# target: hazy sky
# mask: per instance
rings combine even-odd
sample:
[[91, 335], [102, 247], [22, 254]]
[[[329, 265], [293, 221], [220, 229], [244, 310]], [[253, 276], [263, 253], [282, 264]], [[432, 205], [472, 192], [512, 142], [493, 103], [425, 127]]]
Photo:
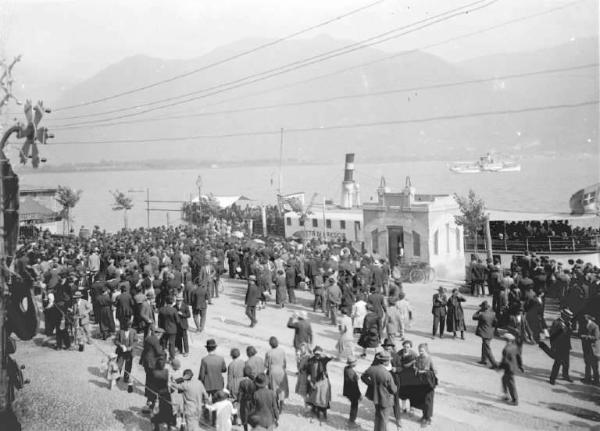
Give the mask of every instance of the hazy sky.
[[[77, 81], [87, 78], [108, 65], [130, 55], [141, 54], [165, 58], [189, 58], [199, 56], [221, 45], [250, 37], [280, 37], [370, 3], [374, 0], [94, 0], [0, 0], [0, 56], [11, 57], [16, 54], [23, 54], [22, 68], [29, 70], [40, 70], [39, 79], [50, 83], [56, 81]], [[598, 36], [598, 0], [499, 0], [488, 8], [379, 46], [379, 48], [391, 51], [421, 46], [511, 19], [539, 12], [569, 3], [576, 3], [562, 10], [438, 48], [434, 48], [432, 52], [449, 60], [455, 61], [497, 52], [528, 50], [565, 43], [574, 38]], [[306, 38], [325, 33], [337, 38], [360, 40], [401, 25], [410, 23], [458, 6], [468, 4], [474, 0], [384, 0], [381, 4], [343, 20], [302, 36]]]

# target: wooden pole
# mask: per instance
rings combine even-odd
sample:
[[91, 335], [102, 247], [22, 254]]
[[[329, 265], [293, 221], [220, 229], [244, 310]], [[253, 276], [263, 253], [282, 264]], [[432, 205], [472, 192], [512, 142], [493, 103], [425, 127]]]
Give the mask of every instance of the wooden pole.
[[146, 193], [147, 193], [147, 197], [146, 201], [147, 205], [146, 204], [147, 220], [147, 227], [149, 230], [150, 226], [150, 199], [149, 188], [147, 188]]
[[492, 240], [491, 234], [490, 225], [489, 215], [486, 215], [484, 225], [485, 229], [485, 233], [487, 245], [487, 258], [492, 259], [493, 259]]

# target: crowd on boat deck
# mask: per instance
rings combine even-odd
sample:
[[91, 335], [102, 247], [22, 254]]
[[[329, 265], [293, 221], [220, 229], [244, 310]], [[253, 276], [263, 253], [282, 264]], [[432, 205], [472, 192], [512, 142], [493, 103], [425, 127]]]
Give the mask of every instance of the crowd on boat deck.
[[490, 221], [490, 229], [493, 239], [499, 239], [516, 240], [535, 239], [542, 240], [550, 238], [556, 238], [569, 239], [573, 237], [580, 239], [596, 239], [600, 233], [600, 229], [589, 227], [571, 226], [568, 220], [546, 220], [542, 221], [513, 221], [509, 222], [497, 221]]
[[[55, 337], [55, 348], [85, 349], [95, 336], [113, 341], [116, 350], [107, 357], [107, 375], [111, 389], [120, 378], [129, 392], [136, 383], [130, 376], [136, 343], [143, 344], [139, 362], [145, 376], [146, 411], [157, 429], [162, 424], [199, 429], [202, 417], [226, 431], [237, 421], [246, 429], [271, 429], [276, 426], [291, 388], [287, 378], [288, 359], [296, 362], [297, 377], [294, 391], [303, 397], [308, 412], [319, 420], [326, 420], [331, 403], [331, 389], [327, 364], [334, 359], [345, 361], [343, 395], [349, 400], [349, 426], [356, 426], [358, 404], [364, 395], [374, 406], [374, 430], [386, 430], [390, 419], [399, 428], [402, 417], [416, 409], [422, 410], [421, 424], [425, 427], [431, 423], [438, 374], [426, 343], [414, 347], [409, 338], [413, 311], [400, 281], [393, 277], [393, 269], [385, 259], [376, 258], [343, 241], [335, 243], [282, 241], [274, 238], [262, 240], [240, 238], [229, 221], [217, 220], [202, 229], [189, 226], [126, 230], [111, 235], [96, 229], [89, 238], [44, 236], [21, 242], [15, 266], [35, 280], [35, 293], [47, 337]], [[472, 319], [477, 321], [477, 335], [482, 338], [481, 363], [504, 370], [502, 382], [509, 403], [518, 404], [514, 374], [524, 370], [522, 355], [524, 343], [537, 343], [555, 360], [548, 380], [555, 385], [560, 367], [564, 379], [569, 380], [569, 356], [572, 331], [577, 330], [582, 341], [586, 366], [584, 383], [598, 384], [598, 332], [599, 268], [577, 261], [568, 267], [527, 254], [508, 268], [475, 260], [471, 265], [472, 295], [491, 295], [491, 304], [485, 299]], [[336, 355], [325, 354], [313, 333], [307, 310], [299, 310], [284, 324], [293, 331], [294, 358], [288, 358], [275, 337], [270, 337], [268, 355], [259, 358], [256, 346], [231, 346], [230, 363], [216, 353], [215, 339], [206, 340], [207, 355], [198, 361], [199, 371], [181, 370], [178, 356], [189, 356], [188, 331], [204, 332], [211, 303], [228, 299], [219, 296], [223, 278], [244, 280], [246, 315], [252, 328], [259, 324], [261, 308], [295, 304], [297, 290], [310, 291], [314, 296], [312, 311], [323, 313], [338, 334]], [[445, 330], [464, 339], [466, 328], [462, 294], [457, 287], [450, 294], [442, 286], [432, 298], [432, 337], [443, 337]], [[547, 327], [545, 317], [546, 297], [558, 297], [561, 307], [560, 317]], [[507, 338], [501, 359], [496, 361], [490, 345], [495, 336]], [[361, 373], [356, 371], [357, 357], [372, 357], [372, 365]], [[91, 331], [91, 316], [98, 330]]]

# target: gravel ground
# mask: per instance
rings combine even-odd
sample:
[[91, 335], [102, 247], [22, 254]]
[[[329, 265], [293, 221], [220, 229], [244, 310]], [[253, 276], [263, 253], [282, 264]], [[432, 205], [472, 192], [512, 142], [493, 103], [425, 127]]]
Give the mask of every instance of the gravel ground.
[[[578, 383], [583, 367], [580, 341], [574, 338], [571, 366], [574, 383], [565, 384], [559, 380], [554, 387], [547, 383], [551, 361], [537, 346], [524, 346], [525, 375], [516, 377], [521, 402], [518, 407], [508, 406], [500, 400], [500, 374], [476, 364], [482, 343], [474, 334], [471, 317], [480, 300], [469, 297], [464, 307], [469, 331], [465, 341], [448, 338], [431, 340], [429, 335], [431, 322], [430, 303], [435, 285], [406, 285], [405, 291], [415, 310], [416, 319], [407, 336], [415, 343], [428, 342], [440, 379], [436, 394], [433, 424], [427, 429], [436, 430], [525, 430], [600, 429], [600, 389]], [[142, 385], [136, 385], [134, 393], [129, 394], [123, 384], [110, 391], [100, 369], [102, 354], [98, 348], [107, 352], [113, 350], [110, 342], [97, 340], [83, 352], [73, 351], [54, 351], [53, 340], [46, 341], [43, 335], [31, 341], [19, 342], [15, 359], [26, 366], [25, 377], [32, 380], [17, 396], [14, 407], [25, 431], [56, 431], [151, 430], [148, 416], [140, 412], [145, 402]], [[190, 356], [181, 359], [183, 368], [190, 368], [197, 374], [201, 358], [206, 354], [204, 344], [208, 338], [215, 338], [220, 347], [216, 351], [229, 361], [229, 351], [233, 346], [243, 349], [252, 343], [263, 356], [268, 349], [268, 337], [275, 335], [288, 355], [290, 389], [295, 386], [295, 365], [291, 331], [284, 326], [292, 311], [306, 308], [295, 305], [282, 309], [271, 306], [258, 312], [258, 325], [252, 329], [244, 315], [243, 302], [245, 287], [241, 281], [227, 281], [225, 293], [209, 309], [206, 332], [202, 334], [190, 333]], [[341, 395], [343, 362], [332, 362], [329, 368], [332, 386], [332, 402], [326, 422], [313, 421], [297, 395], [291, 393], [280, 422], [279, 430], [297, 430], [315, 426], [324, 431], [346, 429], [349, 404]], [[337, 332], [321, 314], [309, 312], [317, 343], [330, 353], [334, 352]], [[361, 429], [372, 430], [373, 406], [367, 399], [360, 404], [358, 423]], [[419, 430], [420, 411], [414, 413], [403, 416], [403, 430]], [[303, 306], [311, 305], [312, 297], [308, 292], [299, 292], [297, 296]], [[143, 371], [134, 358], [133, 375], [143, 380]], [[500, 355], [503, 342], [496, 339], [491, 345], [496, 356]], [[370, 357], [359, 361], [358, 372], [368, 368]]]

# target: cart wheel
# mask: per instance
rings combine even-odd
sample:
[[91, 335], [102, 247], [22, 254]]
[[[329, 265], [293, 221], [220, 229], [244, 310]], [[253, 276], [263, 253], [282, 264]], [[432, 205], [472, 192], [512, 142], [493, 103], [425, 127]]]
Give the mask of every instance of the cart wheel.
[[427, 283], [431, 283], [435, 281], [436, 277], [436, 273], [434, 268], [433, 268], [430, 267], [425, 270], [425, 279]]
[[425, 277], [425, 273], [423, 270], [419, 269], [412, 269], [409, 274], [409, 279], [411, 283], [420, 283], [424, 281]]

